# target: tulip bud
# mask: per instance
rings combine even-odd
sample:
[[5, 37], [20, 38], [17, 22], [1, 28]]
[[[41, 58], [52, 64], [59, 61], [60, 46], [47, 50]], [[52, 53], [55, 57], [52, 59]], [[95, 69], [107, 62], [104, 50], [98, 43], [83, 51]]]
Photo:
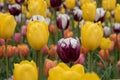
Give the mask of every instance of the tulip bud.
[[5, 40], [1, 38], [0, 39], [0, 46], [5, 44]]
[[80, 8], [75, 8], [73, 12], [74, 18], [74, 20], [79, 21], [83, 20], [82, 19], [82, 10], [78, 9]]
[[76, 5], [76, 0], [65, 0], [65, 2], [66, 8], [71, 9], [73, 9]]
[[10, 45], [7, 46], [8, 56], [9, 58], [13, 56], [15, 54], [15, 50], [16, 48]]
[[4, 3], [0, 2], [0, 9], [1, 11], [4, 7]]
[[51, 7], [56, 8], [60, 7], [61, 3], [62, 5], [62, 0], [50, 0]]
[[53, 58], [56, 57], [57, 54], [56, 49], [56, 45], [51, 45], [48, 51], [49, 56]]
[[16, 15], [15, 16], [20, 14], [21, 12], [21, 6], [18, 4], [13, 4], [15, 5], [9, 5], [8, 7], [9, 11], [12, 15]]
[[66, 14], [59, 14], [57, 18], [57, 27], [62, 30], [64, 30], [68, 28], [69, 24], [70, 17]]
[[45, 55], [48, 53], [48, 46], [46, 44], [42, 49], [42, 54]]
[[24, 36], [25, 38], [27, 31], [27, 26], [23, 25], [25, 26], [22, 26], [21, 31], [22, 36]]
[[21, 55], [25, 58], [28, 56], [29, 52], [29, 50], [28, 45], [24, 44], [19, 45], [17, 46], [18, 52], [18, 56], [22, 56]]
[[76, 64], [82, 64], [82, 66], [85, 62], [85, 58], [84, 54], [81, 53], [79, 56], [79, 58], [73, 63]]
[[0, 57], [1, 59], [4, 55], [3, 48], [3, 46], [0, 46]]
[[95, 22], [99, 22], [99, 21], [103, 22], [104, 21], [105, 13], [106, 11], [102, 8], [97, 8], [96, 13], [97, 11]]
[[109, 60], [110, 55], [109, 57], [109, 51], [107, 50], [101, 50], [100, 49], [99, 54], [103, 60], [107, 60], [105, 61]]
[[68, 29], [64, 31], [64, 38], [68, 38], [73, 37], [73, 32]]
[[56, 66], [57, 66], [58, 62], [57, 64], [57, 61], [53, 61], [48, 59], [45, 60], [44, 68], [44, 72], [45, 76], [49, 77], [47, 76], [50, 76], [48, 74], [50, 69]]
[[115, 23], [113, 26], [113, 31], [118, 34], [119, 32], [120, 34], [120, 24], [119, 23]]
[[105, 26], [104, 29], [104, 35], [108, 37], [111, 33], [111, 31], [110, 27]]
[[51, 34], [55, 34], [56, 30], [56, 26], [53, 24], [52, 23], [49, 27], [49, 30]]
[[120, 76], [120, 61], [118, 61], [118, 63], [116, 65], [117, 72], [118, 72]]
[[20, 4], [24, 3], [25, 0], [15, 0], [16, 2], [16, 3]]
[[114, 11], [114, 18], [116, 22], [120, 23], [120, 14], [119, 16], [120, 8], [120, 4], [117, 4], [117, 5]]
[[19, 33], [15, 33], [13, 38], [16, 44], [18, 44], [20, 42], [21, 38], [21, 34]]
[[57, 51], [58, 55], [63, 62], [67, 63], [71, 61], [73, 61], [73, 62], [77, 60], [79, 58], [80, 52], [80, 43], [78, 39], [71, 38], [67, 38], [65, 39], [63, 38], [59, 40], [57, 46]]
[[84, 53], [82, 54], [87, 55], [89, 51], [88, 50], [88, 49], [83, 46], [81, 46], [80, 49], [80, 53]]

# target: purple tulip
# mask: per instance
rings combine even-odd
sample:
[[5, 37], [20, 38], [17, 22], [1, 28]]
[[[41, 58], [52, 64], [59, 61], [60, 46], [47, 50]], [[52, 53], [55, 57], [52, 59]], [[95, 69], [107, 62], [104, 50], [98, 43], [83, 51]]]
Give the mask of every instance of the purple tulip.
[[74, 20], [79, 21], [83, 20], [82, 19], [82, 10], [78, 9], [80, 8], [75, 8], [73, 12], [74, 18]]
[[57, 27], [62, 30], [63, 30], [67, 29], [69, 25], [70, 17], [66, 14], [59, 14], [57, 18]]
[[10, 13], [15, 16], [19, 15], [21, 12], [21, 6], [19, 4], [15, 4], [13, 5], [9, 5], [8, 8]]
[[18, 44], [20, 42], [21, 38], [21, 34], [19, 33], [15, 33], [13, 38], [16, 44]]
[[4, 7], [4, 3], [0, 3], [0, 9], [1, 11]]
[[15, 0], [16, 2], [16, 3], [20, 4], [24, 3], [25, 0]]
[[119, 32], [120, 34], [120, 24], [119, 23], [115, 23], [113, 26], [113, 31], [118, 34]]
[[96, 17], [95, 22], [101, 21], [102, 23], [104, 21], [105, 13], [106, 11], [102, 8], [97, 8], [96, 13], [97, 11], [97, 13]]
[[110, 27], [105, 26], [104, 29], [104, 34], [107, 38], [111, 33], [111, 31]]
[[74, 62], [75, 61], [79, 58], [80, 52], [80, 43], [78, 39], [70, 38], [65, 38], [67, 39], [61, 38], [63, 39], [60, 39], [57, 45], [57, 52], [59, 57], [62, 61], [66, 63], [70, 62]]
[[50, 0], [51, 7], [56, 8], [60, 7], [62, 3], [62, 0]]

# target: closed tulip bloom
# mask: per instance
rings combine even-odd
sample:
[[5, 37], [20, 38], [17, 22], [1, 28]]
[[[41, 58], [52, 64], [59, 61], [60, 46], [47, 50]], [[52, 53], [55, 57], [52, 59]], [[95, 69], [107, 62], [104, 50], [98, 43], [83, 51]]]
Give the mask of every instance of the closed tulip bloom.
[[119, 32], [120, 34], [120, 23], [115, 23], [113, 26], [113, 31], [118, 34]]
[[26, 60], [24, 61], [23, 61], [18, 64], [19, 63], [15, 64], [14, 65], [14, 73], [13, 71], [14, 80], [38, 80], [38, 72], [35, 62], [32, 61], [30, 62]]
[[50, 6], [54, 8], [57, 8], [61, 6], [62, 2], [62, 0], [50, 0]]
[[7, 0], [8, 4], [9, 3], [15, 4], [15, 0]]
[[108, 38], [102, 38], [100, 45], [100, 48], [104, 50], [110, 49], [111, 45], [112, 44], [110, 39]]
[[43, 19], [40, 20], [30, 21], [27, 26], [27, 37], [28, 41], [32, 48], [34, 48], [36, 50], [40, 50], [43, 46], [47, 44], [48, 40], [49, 34], [48, 26], [45, 20], [44, 19], [42, 20]]
[[[83, 15], [83, 19], [86, 21], [94, 21], [96, 17], [96, 2], [91, 2], [93, 3], [87, 3], [82, 6]], [[88, 17], [88, 15], [89, 15], [89, 16]]]
[[106, 11], [102, 8], [97, 8], [96, 12], [97, 10], [97, 13], [95, 21], [97, 22], [101, 21], [102, 23], [104, 21], [105, 13]]
[[74, 20], [79, 21], [83, 20], [82, 19], [82, 10], [78, 9], [80, 8], [75, 8], [73, 12], [74, 18]]
[[93, 72], [91, 73], [87, 73], [82, 76], [81, 80], [101, 80], [97, 74]]
[[76, 4], [76, 0], [65, 0], [65, 2], [66, 8], [71, 9], [73, 9], [74, 8]]
[[0, 3], [3, 3], [4, 1], [5, 0], [0, 0]]
[[[46, 15], [47, 3], [43, 0], [28, 0], [28, 8], [27, 17], [32, 17], [34, 15], [41, 15], [45, 17], [46, 17]], [[39, 7], [38, 8], [38, 6], [39, 6]]]
[[114, 17], [116, 22], [120, 22], [120, 14], [119, 16], [120, 8], [120, 4], [117, 4], [117, 6], [114, 11]]
[[7, 39], [12, 37], [14, 33], [14, 31], [16, 27], [16, 22], [14, 18], [14, 16], [13, 16], [8, 13], [0, 13], [0, 38]]
[[66, 14], [59, 14], [57, 18], [57, 27], [62, 30], [63, 30], [67, 29], [69, 25], [70, 17]]
[[15, 0], [16, 2], [16, 3], [20, 4], [24, 3], [25, 0]]
[[106, 26], [104, 28], [104, 35], [108, 37], [109, 35], [110, 37], [111, 31], [110, 27]]
[[20, 41], [21, 39], [21, 34], [19, 33], [15, 33], [13, 37], [14, 40], [17, 45]]
[[80, 2], [80, 6], [81, 6], [86, 3], [92, 2], [94, 0], [79, 0]]
[[60, 39], [57, 45], [57, 51], [58, 55], [62, 61], [66, 63], [71, 62], [73, 62], [77, 60], [80, 54], [80, 44], [78, 39], [70, 38], [62, 39], [64, 38]]
[[81, 37], [82, 45], [88, 49], [89, 50], [94, 50], [99, 46], [103, 36], [103, 29], [101, 23], [97, 23], [89, 22], [90, 21], [87, 22], [82, 26], [81, 31]]
[[116, 4], [116, 0], [102, 0], [102, 6], [104, 9], [109, 11], [114, 10]]
[[[84, 67], [82, 65], [78, 64], [75, 65], [70, 68], [65, 64], [63, 63], [59, 63], [57, 66], [51, 69], [50, 68], [48, 80], [81, 80], [81, 76], [84, 75]], [[71, 76], [72, 76], [72, 77], [71, 78]]]

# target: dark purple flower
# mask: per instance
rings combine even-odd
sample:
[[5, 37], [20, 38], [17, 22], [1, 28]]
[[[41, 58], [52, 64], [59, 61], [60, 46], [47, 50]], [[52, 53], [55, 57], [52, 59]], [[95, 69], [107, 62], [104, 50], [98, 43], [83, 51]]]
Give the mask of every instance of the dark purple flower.
[[67, 39], [62, 38], [61, 41], [60, 39], [57, 45], [57, 52], [59, 57], [62, 61], [66, 63], [70, 62], [74, 62], [75, 61], [79, 58], [80, 52], [80, 44], [78, 39], [70, 38], [65, 38]]
[[62, 30], [64, 30], [68, 28], [69, 24], [70, 17], [66, 14], [59, 14], [57, 18], [57, 27]]
[[80, 8], [75, 8], [73, 12], [74, 18], [74, 20], [79, 21], [83, 20], [82, 19], [82, 10], [78, 9]]
[[15, 4], [13, 5], [9, 5], [8, 8], [10, 13], [15, 16], [19, 15], [21, 12], [21, 6], [19, 4]]
[[95, 22], [101, 21], [102, 23], [104, 21], [105, 13], [106, 11], [102, 8], [97, 8], [96, 13], [97, 11], [97, 13], [96, 17]]
[[20, 4], [24, 3], [25, 0], [15, 0], [16, 2], [16, 3]]
[[4, 3], [0, 3], [0, 9], [1, 11], [4, 7]]
[[50, 0], [51, 7], [56, 8], [60, 7], [62, 3], [62, 0]]
[[107, 38], [111, 33], [111, 31], [110, 27], [105, 26], [104, 29], [104, 34]]
[[113, 31], [118, 34], [119, 32], [120, 34], [120, 24], [119, 23], [115, 23], [113, 26]]

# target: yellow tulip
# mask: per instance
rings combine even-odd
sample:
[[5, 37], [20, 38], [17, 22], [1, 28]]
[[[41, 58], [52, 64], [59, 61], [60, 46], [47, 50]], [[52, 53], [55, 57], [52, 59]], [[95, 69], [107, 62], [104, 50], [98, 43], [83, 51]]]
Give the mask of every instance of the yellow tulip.
[[101, 23], [95, 23], [87, 21], [82, 27], [81, 30], [81, 37], [82, 45], [88, 49], [89, 50], [94, 50], [99, 46], [103, 36], [103, 29]]
[[114, 11], [114, 17], [117, 23], [118, 21], [120, 24], [120, 13], [119, 15], [120, 9], [120, 4], [117, 4], [117, 6]]
[[15, 0], [7, 0], [7, 2], [14, 4], [16, 3]]
[[1, 3], [5, 1], [4, 0], [0, 0]]
[[47, 4], [47, 8], [48, 7], [52, 6], [50, 4], [50, 0], [45, 0]]
[[100, 79], [96, 73], [92, 72], [93, 73], [87, 73], [82, 76], [81, 80], [100, 80]]
[[116, 0], [102, 0], [102, 7], [106, 10], [110, 10], [108, 11], [114, 10], [116, 4]]
[[40, 50], [43, 46], [47, 44], [49, 36], [48, 26], [46, 22], [44, 21], [46, 20], [41, 21], [35, 20], [37, 21], [32, 21], [28, 23], [27, 30], [27, 37], [28, 41], [32, 48], [34, 48], [36, 50]]
[[29, 62], [30, 61], [24, 61], [20, 62], [20, 64], [14, 64], [14, 70], [13, 77], [14, 75], [14, 80], [38, 80], [38, 71], [36, 65], [33, 61]]
[[12, 37], [14, 33], [14, 31], [16, 27], [16, 22], [14, 18], [14, 16], [13, 16], [8, 13], [0, 13], [0, 38], [7, 39]]
[[[57, 66], [51, 69], [50, 68], [48, 80], [81, 80], [81, 76], [84, 75], [84, 67], [82, 65], [78, 64], [74, 65], [70, 68], [65, 64], [63, 63], [59, 63]], [[72, 77], [71, 78], [71, 76], [72, 76]]]
[[74, 8], [76, 4], [76, 0], [65, 0], [65, 4], [68, 9], [73, 9]]
[[111, 44], [111, 40], [108, 38], [102, 38], [100, 45], [100, 48], [104, 50], [106, 50], [110, 48], [112, 43]]
[[96, 17], [96, 2], [90, 2], [92, 3], [87, 3], [82, 5], [83, 17], [84, 20], [87, 21], [94, 21]]
[[94, 0], [80, 0], [80, 6], [81, 6], [86, 3], [92, 2]]
[[28, 11], [26, 15], [28, 17], [32, 17], [34, 15], [41, 15], [45, 17], [46, 17], [46, 13], [47, 5], [46, 1], [42, 0], [28, 0]]
[[112, 14], [108, 11], [106, 11], [105, 17], [106, 19], [110, 19], [111, 15]]

